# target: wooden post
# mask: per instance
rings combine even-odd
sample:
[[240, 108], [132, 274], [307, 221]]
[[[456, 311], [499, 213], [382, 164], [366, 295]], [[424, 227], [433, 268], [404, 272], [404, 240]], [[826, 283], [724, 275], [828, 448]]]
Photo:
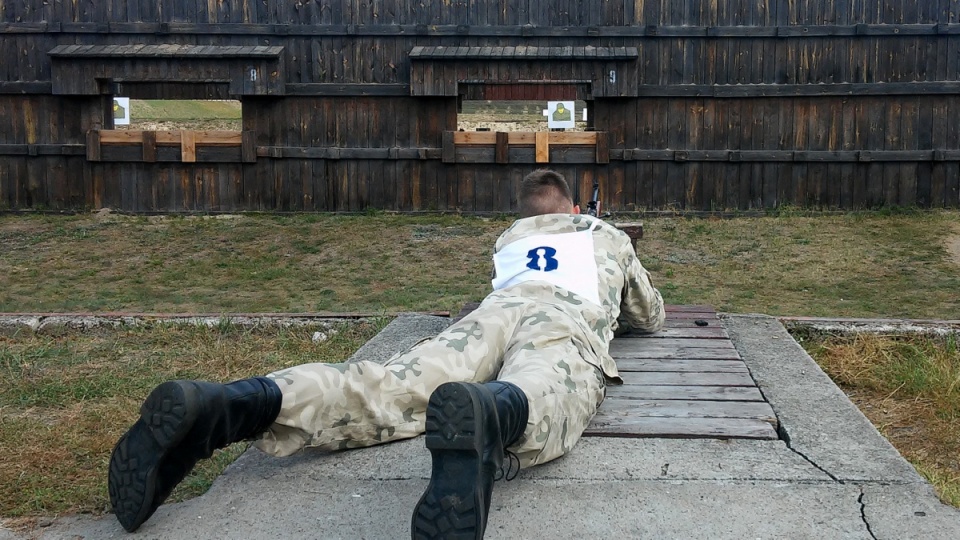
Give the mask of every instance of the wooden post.
[[601, 164], [605, 164], [609, 163], [609, 140], [607, 132], [597, 132], [596, 143], [596, 163]]
[[257, 158], [255, 132], [251, 130], [246, 130], [242, 132], [241, 139], [241, 160], [245, 163], [255, 163]]
[[455, 133], [451, 131], [444, 131], [442, 138], [442, 163], [455, 163], [456, 159], [456, 151], [454, 139]]
[[504, 164], [509, 162], [509, 134], [506, 132], [496, 132], [495, 162], [499, 164]]
[[535, 149], [536, 163], [549, 163], [549, 132], [537, 131], [535, 137]]
[[156, 150], [156, 140], [157, 136], [155, 131], [144, 131], [142, 135], [142, 158], [144, 162], [149, 162], [151, 163], [156, 162], [157, 155]]
[[195, 132], [193, 131], [184, 130], [180, 132], [181, 136], [181, 162], [196, 162]]
[[101, 151], [99, 130], [90, 130], [87, 132], [86, 143], [86, 157], [88, 161], [101, 161]]

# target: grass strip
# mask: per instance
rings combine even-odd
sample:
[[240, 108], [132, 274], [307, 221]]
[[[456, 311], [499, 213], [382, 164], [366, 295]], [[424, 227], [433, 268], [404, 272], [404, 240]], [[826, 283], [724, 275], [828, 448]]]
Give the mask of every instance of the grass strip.
[[[386, 321], [380, 319], [328, 327], [266, 328], [245, 328], [226, 323], [211, 327], [184, 325], [155, 325], [83, 332], [66, 331], [54, 336], [22, 332], [12, 336], [0, 336], [0, 413], [0, 516], [7, 518], [56, 515], [65, 513], [109, 511], [105, 472], [113, 445], [137, 417], [140, 403], [155, 385], [170, 379], [200, 379], [224, 382], [259, 375], [307, 362], [340, 362], [380, 330]], [[175, 490], [170, 501], [178, 501], [203, 493], [223, 469], [247, 447], [243, 442], [221, 451], [212, 459], [206, 460]], [[331, 336], [325, 341], [314, 343], [311, 335], [319, 329]]]
[[[0, 244], [9, 248], [0, 259], [0, 273], [6, 282], [0, 289], [0, 312], [128, 311], [170, 313], [311, 312], [320, 311], [349, 312], [458, 311], [464, 303], [480, 300], [488, 293], [493, 242], [512, 219], [450, 216], [340, 215], [130, 216], [102, 213], [71, 216], [0, 216]], [[960, 244], [960, 212], [917, 212], [902, 214], [795, 215], [787, 213], [760, 218], [710, 219], [664, 217], [644, 220], [645, 237], [638, 242], [638, 254], [669, 304], [710, 304], [720, 311], [792, 316], [960, 319], [960, 259], [949, 247]]]
[[955, 333], [946, 336], [857, 334], [853, 335], [833, 335], [807, 331], [796, 331], [795, 336], [829, 376], [845, 391], [877, 428], [915, 467], [931, 483], [945, 503], [960, 507], [960, 428], [960, 347]]

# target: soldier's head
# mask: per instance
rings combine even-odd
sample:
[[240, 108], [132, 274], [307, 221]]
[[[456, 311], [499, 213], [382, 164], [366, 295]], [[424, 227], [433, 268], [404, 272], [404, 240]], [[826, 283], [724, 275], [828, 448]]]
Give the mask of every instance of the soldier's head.
[[521, 182], [519, 195], [520, 217], [528, 217], [545, 214], [560, 213], [579, 213], [579, 207], [574, 205], [572, 195], [568, 184], [562, 175], [554, 171], [546, 169], [539, 169], [527, 175]]

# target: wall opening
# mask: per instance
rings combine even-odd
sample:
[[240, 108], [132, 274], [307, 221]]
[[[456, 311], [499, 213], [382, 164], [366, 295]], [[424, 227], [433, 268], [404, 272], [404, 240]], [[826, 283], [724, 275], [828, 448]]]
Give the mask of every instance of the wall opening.
[[240, 131], [242, 127], [242, 109], [240, 100], [151, 100], [114, 98], [113, 113], [115, 129], [122, 130], [163, 131]]
[[457, 129], [464, 131], [525, 132], [551, 131], [550, 120], [569, 118], [569, 123], [563, 122], [564, 127], [552, 128], [567, 131], [587, 131], [589, 116], [587, 112], [587, 101], [570, 99], [553, 101], [539, 100], [462, 100], [457, 119]]
[[189, 162], [237, 162], [252, 163], [256, 161], [256, 150], [253, 133], [243, 131], [242, 108], [240, 100], [156, 99], [133, 99], [115, 96], [103, 100], [105, 129], [93, 130], [87, 133], [87, 160], [92, 161]]

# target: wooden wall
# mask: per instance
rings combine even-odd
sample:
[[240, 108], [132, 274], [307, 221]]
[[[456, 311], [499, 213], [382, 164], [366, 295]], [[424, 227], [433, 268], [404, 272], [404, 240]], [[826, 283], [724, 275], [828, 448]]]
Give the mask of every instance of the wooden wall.
[[[516, 182], [539, 164], [526, 159], [503, 163], [472, 159], [468, 151], [444, 161], [444, 133], [455, 130], [458, 95], [504, 92], [505, 85], [541, 81], [573, 88], [590, 103], [594, 129], [608, 137], [609, 163], [575, 163], [554, 152], [548, 165], [565, 173], [585, 200], [594, 179], [600, 180], [606, 208], [614, 211], [658, 209], [705, 210], [769, 208], [785, 204], [837, 208], [907, 205], [960, 208], [960, 0], [499, 0], [495, 1], [437, 0], [106, 0], [0, 0], [0, 209], [63, 209], [111, 207], [134, 212], [195, 211], [358, 211], [367, 210], [497, 212], [514, 210]], [[124, 152], [90, 153], [90, 134], [111, 127], [106, 108], [112, 94], [141, 98], [235, 98], [243, 102], [243, 130], [254, 134], [256, 159], [193, 163], [113, 160]], [[636, 55], [607, 61], [589, 54], [629, 49]], [[415, 47], [447, 49], [432, 57], [410, 58]], [[168, 45], [169, 53], [136, 53], [140, 46]], [[242, 80], [251, 65], [262, 72], [254, 85]], [[562, 47], [582, 51], [580, 56], [558, 52]], [[274, 56], [255, 60], [254, 48]], [[615, 83], [604, 79], [611, 70], [618, 72]], [[215, 63], [218, 56], [232, 52], [229, 61]], [[257, 86], [273, 73], [269, 88]]]

